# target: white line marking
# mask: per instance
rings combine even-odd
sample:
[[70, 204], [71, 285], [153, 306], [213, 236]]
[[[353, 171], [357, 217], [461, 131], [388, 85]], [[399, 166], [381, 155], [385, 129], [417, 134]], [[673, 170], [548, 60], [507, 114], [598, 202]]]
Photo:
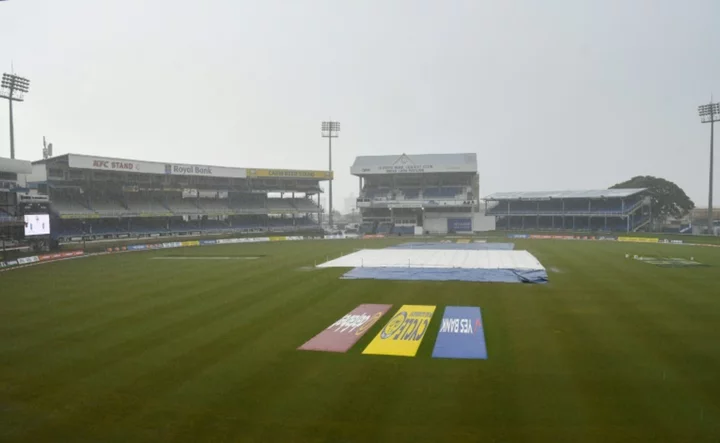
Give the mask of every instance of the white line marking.
[[261, 258], [259, 257], [245, 257], [247, 256], [239, 257], [218, 257], [210, 256], [206, 257], [196, 256], [180, 257], [168, 256], [166, 257], [151, 257], [151, 259], [156, 260], [252, 260]]

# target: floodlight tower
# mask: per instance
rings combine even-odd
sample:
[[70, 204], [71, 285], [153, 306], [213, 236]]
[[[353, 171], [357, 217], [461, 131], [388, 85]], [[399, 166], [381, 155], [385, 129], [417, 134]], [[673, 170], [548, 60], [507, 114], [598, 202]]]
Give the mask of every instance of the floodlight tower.
[[2, 81], [0, 85], [0, 97], [9, 100], [9, 114], [10, 136], [10, 158], [15, 159], [14, 138], [13, 109], [13, 102], [16, 101], [20, 102], [24, 101], [24, 96], [28, 93], [30, 80], [13, 74], [4, 73], [2, 77]]
[[[340, 130], [340, 122], [332, 121], [323, 121], [321, 127], [322, 137], [328, 138], [329, 144], [328, 148], [329, 160], [329, 170], [332, 175], [332, 138], [337, 138]], [[333, 225], [333, 193], [332, 195], [333, 176], [331, 176], [329, 180], [329, 228], [332, 229]]]
[[709, 179], [708, 216], [708, 234], [713, 234], [713, 190], [714, 156], [714, 123], [720, 120], [720, 103], [712, 103], [712, 99], [709, 104], [699, 106], [698, 109], [699, 114], [702, 123], [710, 123], [711, 130], [710, 137], [710, 156]]

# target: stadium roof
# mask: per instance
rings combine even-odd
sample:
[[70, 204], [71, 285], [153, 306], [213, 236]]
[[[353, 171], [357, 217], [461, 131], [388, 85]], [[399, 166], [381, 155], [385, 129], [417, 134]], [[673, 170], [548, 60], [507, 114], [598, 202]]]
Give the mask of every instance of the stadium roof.
[[592, 190], [570, 191], [534, 192], [507, 192], [495, 193], [485, 197], [485, 200], [537, 200], [560, 199], [588, 199], [611, 198], [622, 198], [631, 196], [643, 192], [647, 188], [628, 188], [626, 189], [610, 189]]
[[4, 172], [20, 174], [30, 174], [32, 171], [32, 166], [31, 162], [27, 161], [12, 159], [4, 158], [0, 157], [0, 172]]
[[398, 173], [445, 173], [462, 172], [477, 173], [477, 156], [473, 153], [441, 154], [424, 154], [408, 155], [403, 153], [399, 155], [369, 156], [358, 156], [351, 168], [351, 173], [358, 176], [391, 174]]
[[333, 177], [332, 171], [274, 169], [246, 168], [158, 162], [144, 161], [103, 157], [77, 154], [67, 154], [35, 162], [33, 164], [67, 163], [68, 168], [97, 170], [111, 172], [124, 172], [128, 173], [189, 176], [196, 176], [230, 178], [277, 178], [319, 180], [327, 180]]

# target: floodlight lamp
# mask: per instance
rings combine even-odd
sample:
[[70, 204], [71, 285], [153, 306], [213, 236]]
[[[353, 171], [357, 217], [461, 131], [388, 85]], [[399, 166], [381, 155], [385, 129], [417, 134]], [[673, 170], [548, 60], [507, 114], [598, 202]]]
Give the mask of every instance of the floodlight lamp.
[[711, 103], [713, 104], [708, 104], [699, 106], [698, 109], [699, 115], [702, 116], [710, 115], [720, 113], [720, 103]]
[[4, 89], [8, 89], [12, 91], [17, 91], [21, 94], [29, 92], [29, 83], [30, 83], [28, 79], [11, 74], [4, 73], [0, 84]]
[[323, 136], [326, 136], [325, 134], [329, 134], [327, 136], [331, 136], [334, 133], [336, 133], [340, 131], [340, 126], [339, 122], [329, 121], [325, 121], [327, 122], [322, 122], [321, 127], [322, 133], [323, 131]]

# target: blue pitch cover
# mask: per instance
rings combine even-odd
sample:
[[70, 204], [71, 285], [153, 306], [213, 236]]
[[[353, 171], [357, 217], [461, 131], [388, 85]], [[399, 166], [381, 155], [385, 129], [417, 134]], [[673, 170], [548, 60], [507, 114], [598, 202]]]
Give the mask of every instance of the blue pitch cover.
[[479, 307], [446, 306], [432, 355], [433, 358], [476, 359], [488, 359], [481, 312]]

